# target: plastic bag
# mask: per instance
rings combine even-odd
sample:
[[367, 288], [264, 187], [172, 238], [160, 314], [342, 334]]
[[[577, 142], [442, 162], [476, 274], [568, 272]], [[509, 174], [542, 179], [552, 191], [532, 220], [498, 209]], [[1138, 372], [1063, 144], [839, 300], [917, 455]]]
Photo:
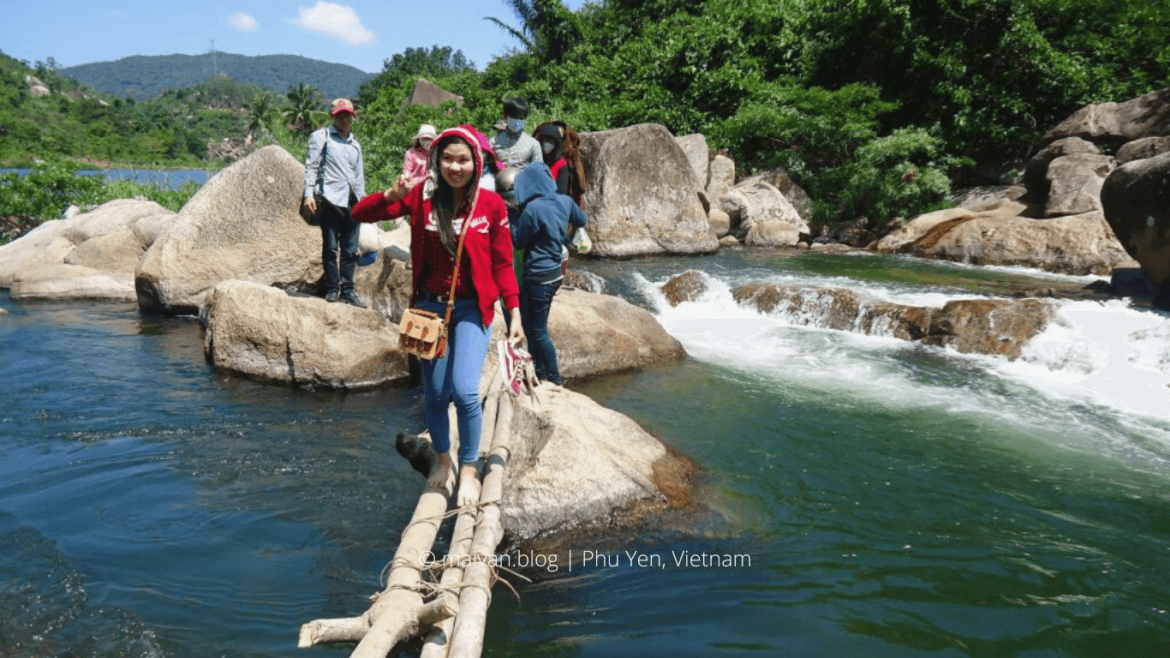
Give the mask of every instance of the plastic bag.
[[588, 254], [592, 247], [592, 242], [584, 228], [578, 228], [572, 238], [570, 244], [578, 254]]

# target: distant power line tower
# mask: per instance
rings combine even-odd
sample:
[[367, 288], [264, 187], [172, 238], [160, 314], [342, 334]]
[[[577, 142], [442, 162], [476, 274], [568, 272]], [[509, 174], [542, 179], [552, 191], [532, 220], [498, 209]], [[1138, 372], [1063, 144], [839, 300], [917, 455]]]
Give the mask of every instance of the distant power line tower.
[[210, 52], [212, 60], [213, 66], [213, 77], [217, 77], [218, 75], [216, 52], [214, 44], [214, 39], [212, 39], [211, 42]]

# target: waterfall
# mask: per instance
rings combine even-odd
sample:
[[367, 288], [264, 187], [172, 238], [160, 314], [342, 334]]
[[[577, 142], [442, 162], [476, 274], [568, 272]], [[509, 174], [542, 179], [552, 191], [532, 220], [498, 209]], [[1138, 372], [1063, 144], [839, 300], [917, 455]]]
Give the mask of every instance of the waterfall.
[[[708, 289], [696, 298], [672, 307], [660, 289], [664, 281], [652, 282], [635, 273], [637, 291], [646, 299], [668, 331], [683, 343], [691, 357], [764, 386], [785, 388], [795, 396], [836, 396], [845, 404], [866, 404], [897, 413], [925, 412], [991, 419], [1025, 429], [1048, 443], [1115, 456], [1134, 467], [1170, 473], [1170, 318], [1160, 312], [1132, 308], [1125, 299], [1106, 302], [1051, 300], [1057, 307], [1055, 320], [1024, 344], [1018, 359], [960, 352], [895, 338], [877, 321], [867, 328], [831, 329], [833, 306], [822, 293], [808, 292], [795, 314], [779, 308], [768, 313], [735, 301], [733, 290], [745, 282], [732, 275], [703, 274]], [[842, 287], [864, 299], [862, 306], [879, 302], [939, 307], [953, 300], [979, 298], [974, 294], [917, 290], [835, 278], [831, 280], [783, 274], [772, 279], [790, 284]]]

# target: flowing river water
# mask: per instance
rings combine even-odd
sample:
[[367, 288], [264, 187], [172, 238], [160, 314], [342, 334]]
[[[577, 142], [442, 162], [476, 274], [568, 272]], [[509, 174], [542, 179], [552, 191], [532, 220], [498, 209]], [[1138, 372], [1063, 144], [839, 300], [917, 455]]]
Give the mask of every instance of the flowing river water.
[[[1170, 650], [1170, 316], [1121, 301], [1061, 301], [1060, 322], [1030, 342], [1017, 362], [815, 327], [815, 317], [764, 315], [734, 303], [729, 290], [750, 280], [844, 286], [875, 298], [920, 305], [1029, 288], [1080, 289], [1092, 279], [878, 257], [733, 251], [710, 257], [584, 263], [579, 266], [605, 279], [607, 290], [652, 310], [691, 355], [686, 361], [571, 386], [633, 419], [697, 463], [696, 510], [620, 534], [573, 539], [573, 559], [529, 569], [518, 600], [498, 586], [488, 621], [485, 656], [1160, 656]], [[205, 363], [197, 320], [142, 316], [133, 304], [16, 302], [1, 295], [0, 341], [0, 656], [342, 656], [332, 648], [295, 649], [297, 631], [305, 620], [360, 614], [412, 511], [423, 482], [393, 450], [396, 429], [422, 428], [418, 389], [337, 393], [294, 390], [217, 374]], [[704, 272], [708, 293], [672, 309], [656, 287], [687, 268]]]

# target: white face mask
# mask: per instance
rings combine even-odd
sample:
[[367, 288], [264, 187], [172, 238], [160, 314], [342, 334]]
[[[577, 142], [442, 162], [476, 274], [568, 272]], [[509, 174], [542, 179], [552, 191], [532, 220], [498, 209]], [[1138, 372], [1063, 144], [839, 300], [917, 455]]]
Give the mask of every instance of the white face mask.
[[523, 119], [508, 118], [506, 121], [507, 128], [510, 132], [515, 133], [519, 133], [523, 130], [525, 123]]
[[548, 154], [552, 153], [555, 147], [552, 143], [548, 142], [541, 142], [541, 147], [544, 154]]

